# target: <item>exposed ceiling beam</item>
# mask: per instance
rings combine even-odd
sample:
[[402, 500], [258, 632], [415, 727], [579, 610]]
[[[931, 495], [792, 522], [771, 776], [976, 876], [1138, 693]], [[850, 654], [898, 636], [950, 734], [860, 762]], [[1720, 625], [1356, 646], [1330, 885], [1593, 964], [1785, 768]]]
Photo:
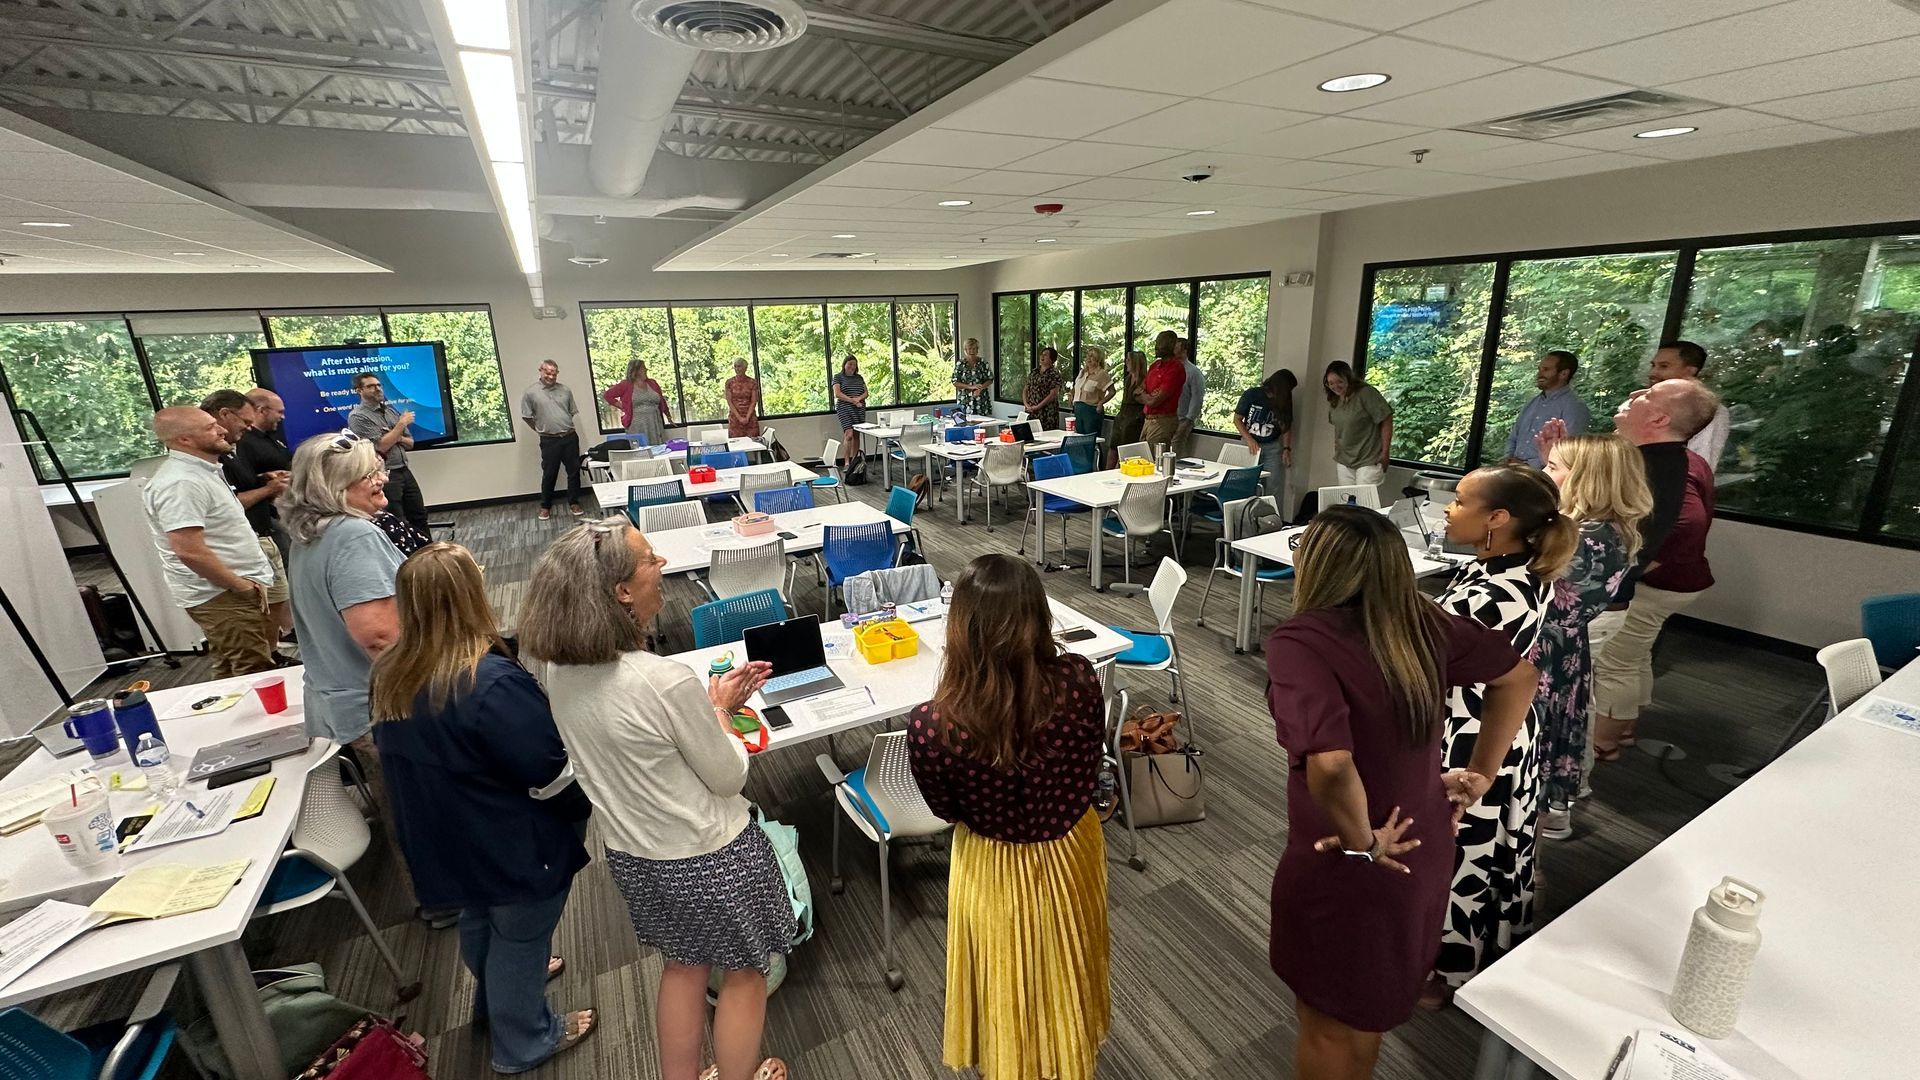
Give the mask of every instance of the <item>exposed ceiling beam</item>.
[[801, 143], [791, 143], [675, 132], [662, 133], [661, 140], [663, 144], [681, 144], [691, 146], [789, 154], [826, 161], [831, 159], [816, 147]]
[[0, 22], [16, 29], [8, 36], [18, 39], [26, 26], [75, 29], [65, 40], [74, 44], [103, 43], [107, 41], [146, 42], [157, 40], [236, 47], [272, 56], [357, 61], [399, 67], [440, 68], [437, 54], [429, 50], [417, 51], [293, 36], [161, 19], [153, 20], [114, 16], [5, 0], [0, 3]]
[[[218, 105], [238, 105], [277, 110], [296, 100], [290, 95], [258, 94], [193, 87], [41, 75], [25, 75], [16, 73], [0, 81], [0, 92], [21, 88], [35, 88], [99, 94], [115, 94], [175, 101], [186, 100]], [[346, 115], [418, 120], [429, 123], [460, 124], [456, 114], [437, 115], [427, 110], [394, 105], [357, 103], [310, 98], [297, 104], [300, 109]]]
[[690, 105], [715, 106], [734, 110], [741, 115], [756, 113], [784, 117], [770, 122], [791, 124], [803, 117], [828, 121], [827, 127], [837, 126], [861, 130], [883, 130], [904, 118], [906, 114], [889, 109], [769, 91], [736, 91], [690, 82], [675, 107], [678, 112]]
[[1028, 42], [947, 30], [906, 21], [853, 12], [836, 6], [818, 3], [805, 3], [809, 34], [939, 55], [961, 57], [995, 65], [1016, 55], [1032, 44]]

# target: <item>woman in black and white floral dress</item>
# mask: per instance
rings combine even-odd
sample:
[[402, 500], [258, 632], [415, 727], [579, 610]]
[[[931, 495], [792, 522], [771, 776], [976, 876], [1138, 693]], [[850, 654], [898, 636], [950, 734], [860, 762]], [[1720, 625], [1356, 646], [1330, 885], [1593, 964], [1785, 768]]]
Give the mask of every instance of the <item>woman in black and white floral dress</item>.
[[[1463, 478], [1446, 513], [1448, 541], [1475, 546], [1475, 560], [1459, 569], [1437, 601], [1450, 612], [1474, 619], [1505, 635], [1520, 654], [1534, 646], [1557, 577], [1566, 570], [1577, 540], [1577, 526], [1559, 513], [1557, 489], [1544, 473], [1530, 468], [1505, 466], [1479, 470]], [[1530, 929], [1534, 848], [1540, 792], [1535, 719], [1530, 715], [1515, 737], [1496, 776], [1476, 779], [1490, 782], [1485, 795], [1466, 810], [1458, 831], [1453, 884], [1435, 976], [1422, 1002], [1436, 1006], [1489, 960], [1488, 947], [1509, 948]], [[1447, 770], [1465, 771], [1472, 759], [1479, 731], [1483, 687], [1476, 685], [1451, 690], [1442, 759]]]

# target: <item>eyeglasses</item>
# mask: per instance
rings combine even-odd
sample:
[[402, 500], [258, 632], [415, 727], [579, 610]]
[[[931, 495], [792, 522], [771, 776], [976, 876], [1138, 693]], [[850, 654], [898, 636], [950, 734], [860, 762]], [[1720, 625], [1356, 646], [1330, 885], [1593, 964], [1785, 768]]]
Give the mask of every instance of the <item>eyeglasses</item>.
[[616, 532], [617, 526], [610, 523], [596, 522], [586, 524], [586, 530], [591, 537], [596, 553], [599, 549], [602, 541]]

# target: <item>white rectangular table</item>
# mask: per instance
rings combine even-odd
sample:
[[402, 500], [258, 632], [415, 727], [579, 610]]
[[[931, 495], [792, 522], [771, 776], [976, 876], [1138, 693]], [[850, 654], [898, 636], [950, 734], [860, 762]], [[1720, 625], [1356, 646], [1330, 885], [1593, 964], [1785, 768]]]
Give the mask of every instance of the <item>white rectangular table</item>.
[[[247, 857], [252, 863], [224, 900], [214, 908], [159, 920], [132, 922], [90, 931], [37, 964], [0, 992], [0, 1007], [36, 1000], [67, 989], [186, 957], [206, 1001], [222, 1046], [242, 1080], [279, 1080], [279, 1050], [255, 990], [240, 940], [299, 815], [307, 773], [331, 745], [316, 739], [306, 754], [278, 759], [271, 765], [276, 784], [262, 814], [213, 835], [123, 856], [119, 869], [81, 874], [65, 864], [46, 829], [38, 825], [0, 841], [0, 873], [10, 880], [1, 895], [10, 906], [76, 890], [93, 891], [118, 874], [151, 863], [215, 864]], [[302, 721], [301, 668], [276, 669], [288, 682], [288, 710], [270, 717], [251, 693], [227, 712], [159, 722], [178, 768], [183, 772], [200, 747]], [[164, 717], [202, 698], [249, 686], [264, 674], [156, 691], [149, 695], [157, 716]], [[87, 764], [85, 751], [57, 759], [41, 748], [0, 781], [0, 789], [11, 788]], [[117, 818], [137, 812], [150, 801], [146, 792], [120, 792], [109, 797]], [[204, 798], [204, 783], [186, 789]]]
[[[748, 437], [732, 437], [726, 440], [728, 451], [748, 453], [750, 463], [755, 455], [767, 453], [768, 448], [762, 441]], [[687, 450], [667, 450], [664, 445], [640, 448], [653, 451], [650, 456], [655, 459], [683, 460], [689, 455]], [[612, 480], [611, 464], [596, 461], [591, 463], [590, 471], [596, 475], [605, 477], [605, 480], [595, 480], [594, 483], [607, 482]]]
[[[1100, 535], [1100, 519], [1106, 509], [1117, 506], [1127, 484], [1159, 481], [1159, 473], [1134, 478], [1114, 469], [1027, 482], [1031, 502], [1046, 494], [1062, 497], [1089, 507], [1092, 532], [1089, 545], [1090, 580], [1095, 590], [1104, 590], [1103, 569], [1103, 545]], [[1217, 462], [1205, 462], [1194, 469], [1177, 471], [1167, 491], [1170, 499], [1217, 489], [1231, 467]], [[1036, 514], [1038, 522], [1038, 551], [1045, 553], [1045, 513]]]
[[[1740, 878], [1766, 892], [1759, 925], [1763, 937], [1734, 1035], [1704, 1043], [1750, 1080], [1883, 1080], [1920, 1075], [1920, 926], [1911, 907], [1920, 894], [1920, 851], [1910, 823], [1920, 816], [1920, 738], [1856, 719], [1864, 700], [1820, 728], [1465, 985], [1455, 997], [1462, 1009], [1486, 1026], [1479, 1077], [1524, 1076], [1535, 1062], [1558, 1080], [1598, 1080], [1625, 1036], [1642, 1027], [1681, 1028], [1668, 1012], [1668, 998], [1693, 912], [1724, 875]], [[1920, 663], [1916, 661], [1869, 695], [1920, 704]]]
[[[1233, 541], [1230, 548], [1243, 554], [1234, 641], [1236, 653], [1243, 653], [1249, 648], [1254, 614], [1256, 577], [1262, 559], [1286, 566], [1293, 565], [1293, 539], [1305, 533], [1307, 527], [1297, 527]], [[1465, 559], [1458, 557], [1435, 560], [1409, 546], [1408, 550], [1416, 577], [1448, 571]]]
[[[942, 458], [959, 466], [969, 463], [978, 463], [984, 459], [986, 449], [994, 440], [986, 442], [950, 442], [938, 441], [925, 448], [927, 454]], [[1022, 444], [1025, 454], [1045, 453], [1058, 450], [1070, 433], [1058, 430], [1037, 432], [1035, 440]], [[957, 499], [957, 523], [966, 524], [966, 495], [964, 478], [956, 473]]]
[[738, 493], [741, 485], [740, 476], [747, 473], [784, 473], [794, 483], [812, 483], [819, 475], [792, 461], [716, 470], [716, 480], [705, 483], [690, 482], [687, 473], [641, 480], [600, 482], [593, 485], [596, 500], [603, 510], [626, 510], [629, 486], [666, 482], [670, 480], [679, 481], [686, 497], [691, 498]]
[[[822, 636], [829, 644], [828, 665], [848, 687], [865, 687], [872, 691], [872, 703], [827, 722], [812, 722], [795, 715], [793, 726], [769, 733], [768, 750], [791, 746], [908, 713], [931, 698], [938, 683], [947, 621], [942, 617], [911, 624], [920, 637], [919, 649], [915, 656], [871, 665], [851, 647], [852, 632], [836, 620], [822, 625]], [[1064, 604], [1049, 598], [1057, 632], [1081, 626], [1095, 631], [1094, 638], [1064, 646], [1097, 664], [1125, 652], [1131, 641]], [[729, 651], [738, 663], [747, 659], [743, 644], [734, 643], [676, 654], [668, 658], [686, 664], [704, 679], [712, 658]], [[759, 693], [749, 700], [750, 707], [765, 711]]]
[[[706, 569], [710, 564], [712, 553], [715, 549], [745, 547], [766, 543], [775, 533], [744, 537], [735, 532], [729, 521], [655, 532], [648, 535], [656, 554], [666, 560], [664, 574], [682, 574]], [[888, 522], [895, 536], [909, 531], [909, 526], [866, 504], [854, 502], [828, 505], [772, 515], [778, 530], [793, 533], [796, 539], [785, 540], [785, 550], [790, 556], [819, 551], [824, 545], [825, 526]]]
[[[855, 425], [853, 429], [862, 439], [862, 453], [866, 453], [866, 442], [871, 439], [882, 460], [882, 491], [891, 489], [889, 450], [891, 443], [900, 438], [903, 429], [899, 426], [883, 425], [875, 421]], [[994, 417], [977, 414], [966, 414], [965, 425], [986, 427], [990, 431], [1009, 422]], [[945, 430], [936, 424], [933, 433], [936, 441], [943, 436]]]

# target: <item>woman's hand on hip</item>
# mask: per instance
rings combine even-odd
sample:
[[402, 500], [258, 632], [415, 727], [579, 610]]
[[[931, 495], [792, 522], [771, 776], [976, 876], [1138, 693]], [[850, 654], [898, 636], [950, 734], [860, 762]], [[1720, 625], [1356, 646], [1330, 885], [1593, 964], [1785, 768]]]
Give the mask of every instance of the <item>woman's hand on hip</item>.
[[[1400, 818], [1400, 808], [1396, 806], [1392, 810], [1386, 823], [1372, 831], [1370, 845], [1365, 850], [1370, 854], [1375, 865], [1404, 874], [1410, 874], [1410, 869], [1396, 858], [1419, 847], [1421, 843], [1419, 839], [1403, 840], [1404, 832], [1415, 822], [1412, 817]], [[1349, 850], [1361, 850], [1347, 847], [1340, 835], [1336, 834], [1319, 839], [1314, 846], [1316, 851], [1343, 853]]]

